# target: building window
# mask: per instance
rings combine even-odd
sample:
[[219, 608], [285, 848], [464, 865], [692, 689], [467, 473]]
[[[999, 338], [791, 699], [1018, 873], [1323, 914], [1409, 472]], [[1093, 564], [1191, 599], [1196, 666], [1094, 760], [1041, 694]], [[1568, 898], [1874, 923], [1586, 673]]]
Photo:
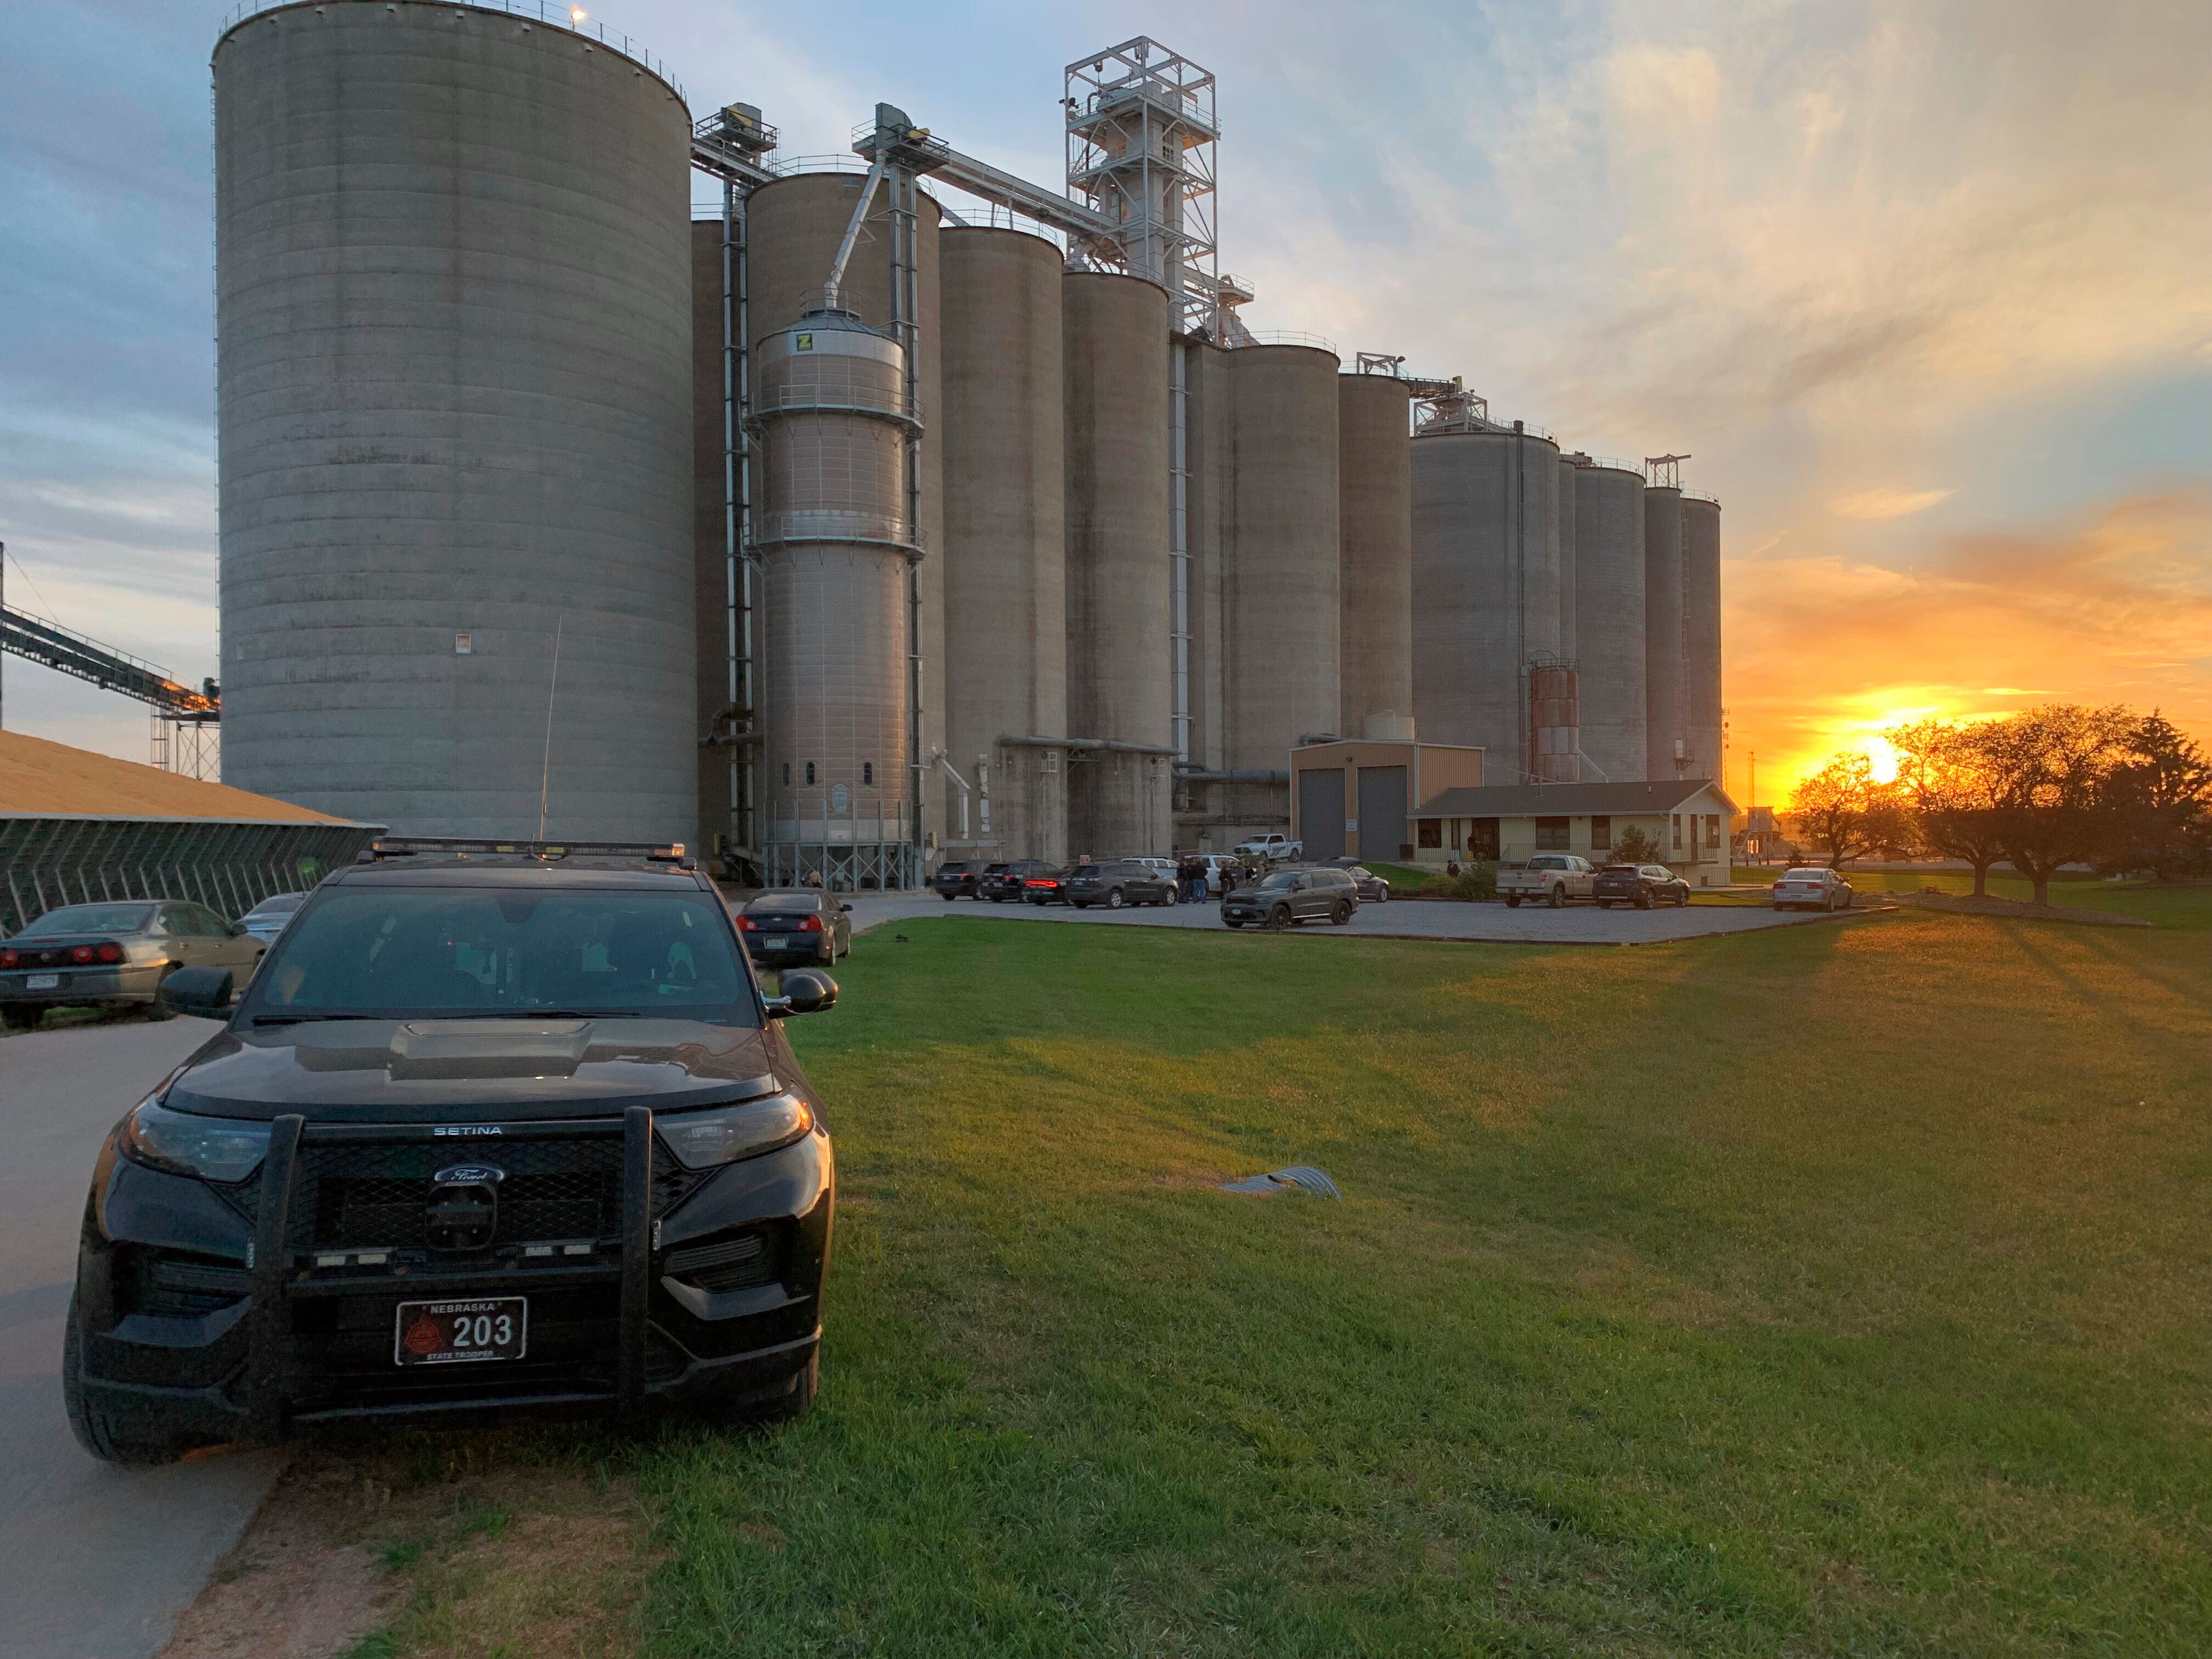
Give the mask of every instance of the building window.
[[783, 763], [781, 766], [781, 782], [787, 787], [790, 785], [792, 781], [791, 767], [789, 763]]
[[1417, 820], [1417, 844], [1419, 848], [1441, 848], [1443, 844], [1442, 821], [1434, 817]]
[[1611, 844], [1610, 817], [1607, 815], [1593, 815], [1589, 820], [1589, 847], [1593, 852], [1609, 851]]
[[1571, 819], [1565, 817], [1540, 817], [1535, 819], [1535, 849], [1540, 851], [1565, 851], [1569, 849]]
[[1466, 842], [1469, 857], [1477, 860], [1496, 860], [1500, 855], [1499, 821], [1495, 817], [1473, 820]]
[[[811, 761], [805, 763], [805, 781], [809, 786], [812, 786], [816, 781], [816, 763]], [[1679, 845], [1679, 817], [1677, 823], [1677, 840]]]
[[863, 762], [863, 784], [872, 784], [872, 762]]
[[1722, 846], [1721, 817], [1717, 814], [1711, 814], [1706, 817], [1706, 843], [1709, 848], [1717, 850]]
[[1672, 849], [1679, 853], [1683, 848], [1682, 815], [1674, 814], [1671, 818]]

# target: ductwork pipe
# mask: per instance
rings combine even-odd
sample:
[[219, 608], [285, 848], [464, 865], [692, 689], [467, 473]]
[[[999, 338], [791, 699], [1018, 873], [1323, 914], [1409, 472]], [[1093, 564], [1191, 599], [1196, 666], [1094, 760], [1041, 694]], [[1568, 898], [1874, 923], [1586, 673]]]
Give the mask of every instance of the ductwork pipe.
[[1288, 771], [1256, 769], [1222, 769], [1179, 765], [1175, 769], [1175, 780], [1180, 783], [1214, 783], [1287, 785], [1291, 781]]

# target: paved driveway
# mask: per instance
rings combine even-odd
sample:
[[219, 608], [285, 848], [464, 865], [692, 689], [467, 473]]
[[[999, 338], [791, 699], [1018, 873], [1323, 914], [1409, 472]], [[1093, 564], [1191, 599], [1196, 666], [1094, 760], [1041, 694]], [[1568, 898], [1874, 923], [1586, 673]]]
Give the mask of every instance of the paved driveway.
[[[1640, 944], [1717, 936], [1790, 925], [1820, 925], [1833, 919], [1807, 912], [1777, 913], [1770, 906], [1692, 906], [1644, 911], [1571, 904], [1558, 910], [1532, 906], [1401, 900], [1362, 906], [1354, 919], [1341, 929], [1325, 923], [1306, 923], [1299, 933], [1524, 943]], [[853, 896], [855, 928], [929, 916], [988, 917], [1059, 923], [1224, 929], [1217, 902], [1113, 911], [958, 900], [948, 903], [932, 894]]]
[[143, 1659], [165, 1644], [176, 1613], [194, 1597], [264, 1497], [280, 1463], [275, 1451], [235, 1455], [144, 1471], [114, 1470], [84, 1455], [68, 1431], [60, 1395], [59, 1359], [80, 1221], [95, 1149], [111, 1125], [214, 1029], [212, 1022], [183, 1018], [163, 1024], [122, 1023], [15, 1036], [0, 1041], [0, 1651], [13, 1659]]

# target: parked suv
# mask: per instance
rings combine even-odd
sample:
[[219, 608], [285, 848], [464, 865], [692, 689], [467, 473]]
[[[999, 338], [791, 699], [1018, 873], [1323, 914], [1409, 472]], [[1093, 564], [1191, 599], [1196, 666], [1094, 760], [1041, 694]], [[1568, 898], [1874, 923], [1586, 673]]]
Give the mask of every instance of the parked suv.
[[1340, 926], [1350, 921], [1358, 907], [1356, 886], [1348, 872], [1332, 869], [1297, 869], [1274, 871], [1223, 897], [1220, 915], [1227, 927], [1238, 929], [1250, 922], [1279, 931], [1306, 921], [1326, 921]]
[[1691, 890], [1686, 882], [1663, 865], [1608, 865], [1596, 872], [1591, 887], [1597, 907], [1604, 909], [1619, 902], [1649, 910], [1656, 902], [1687, 906]]
[[[386, 840], [320, 884], [270, 950], [234, 1015], [112, 1130], [96, 1161], [65, 1331], [64, 1401], [76, 1436], [97, 1457], [155, 1462], [208, 1442], [281, 1439], [296, 1426], [349, 1419], [502, 1423], [546, 1413], [642, 1415], [678, 1405], [747, 1418], [799, 1413], [811, 1403], [836, 1182], [823, 1109], [784, 1034], [782, 1019], [834, 1006], [835, 981], [812, 969], [787, 970], [779, 998], [764, 997], [719, 892], [674, 847]], [[188, 1011], [217, 1013], [231, 996], [231, 969], [208, 966], [173, 975], [168, 994]]]
[[1054, 866], [1042, 860], [1022, 860], [991, 865], [978, 884], [977, 896], [992, 902], [1018, 901], [1026, 896], [1025, 884], [1030, 877], [1045, 877], [1054, 873]]
[[1127, 904], [1172, 905], [1176, 900], [1174, 881], [1134, 859], [1079, 866], [1063, 883], [1063, 897], [1077, 909], [1096, 903], [1113, 909]]
[[941, 897], [948, 902], [960, 897], [980, 898], [979, 886], [990, 866], [981, 861], [948, 862], [939, 866], [932, 883]]

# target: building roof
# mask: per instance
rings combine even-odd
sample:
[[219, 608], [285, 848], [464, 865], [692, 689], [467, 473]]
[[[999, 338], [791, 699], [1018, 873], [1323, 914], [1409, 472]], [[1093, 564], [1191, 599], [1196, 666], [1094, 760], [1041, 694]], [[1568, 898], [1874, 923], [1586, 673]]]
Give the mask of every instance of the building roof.
[[1668, 812], [1699, 793], [1710, 790], [1732, 811], [1735, 805], [1710, 778], [1666, 781], [1470, 787], [1446, 789], [1409, 815], [1417, 817], [1470, 817], [1645, 814]]
[[349, 823], [288, 802], [15, 732], [0, 732], [0, 817], [129, 818], [166, 822], [197, 820], [262, 823]]

